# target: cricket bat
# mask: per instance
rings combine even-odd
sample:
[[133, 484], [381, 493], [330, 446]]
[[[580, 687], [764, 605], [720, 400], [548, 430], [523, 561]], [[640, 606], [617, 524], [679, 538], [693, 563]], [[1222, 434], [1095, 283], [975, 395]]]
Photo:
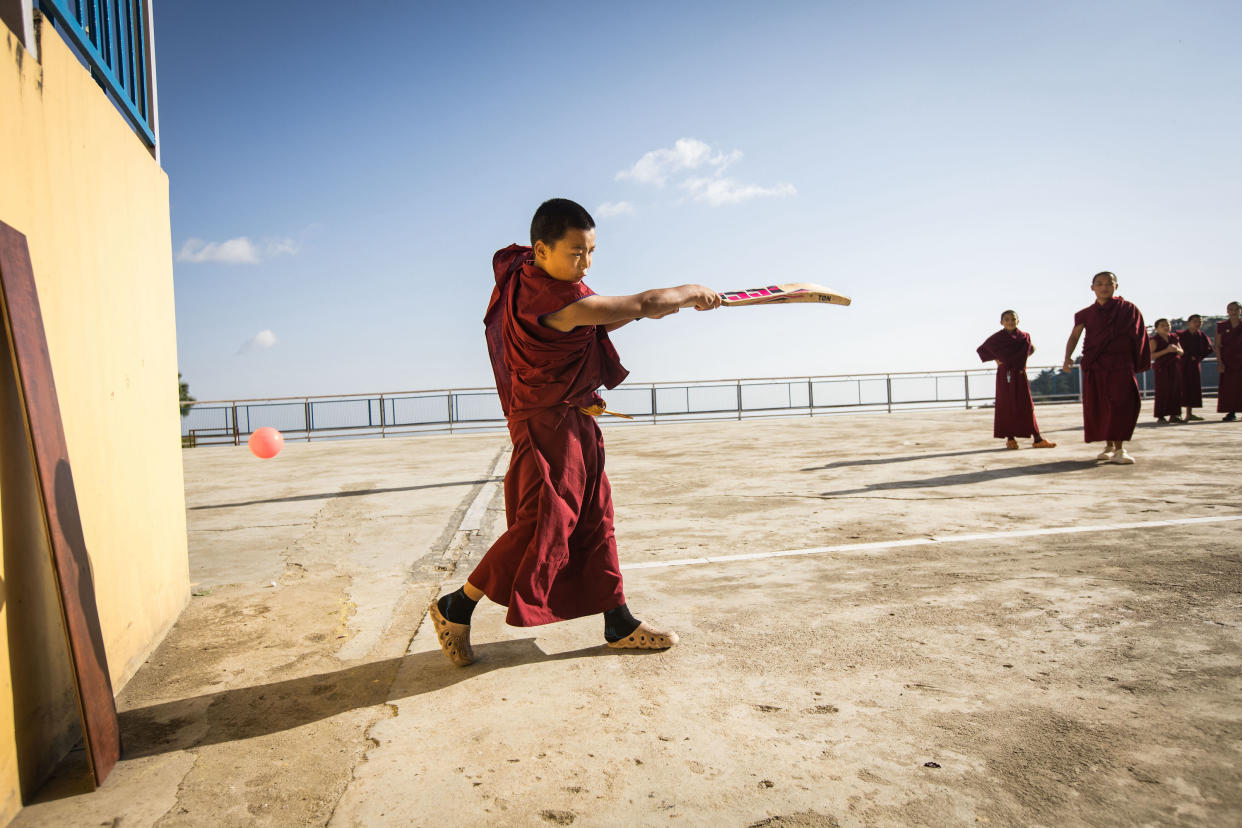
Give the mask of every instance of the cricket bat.
[[817, 284], [804, 282], [783, 284], [733, 291], [724, 291], [720, 293], [723, 307], [728, 307], [785, 303], [826, 303], [844, 306], [852, 304], [850, 298]]

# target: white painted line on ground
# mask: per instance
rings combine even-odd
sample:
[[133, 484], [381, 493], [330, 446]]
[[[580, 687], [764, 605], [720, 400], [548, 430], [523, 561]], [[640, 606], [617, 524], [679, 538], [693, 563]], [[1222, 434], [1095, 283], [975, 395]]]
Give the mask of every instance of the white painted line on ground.
[[950, 535], [937, 535], [926, 538], [847, 544], [772, 552], [743, 554], [627, 564], [621, 566], [623, 571], [733, 562], [758, 559], [812, 555], [838, 552], [871, 551], [914, 546], [970, 542], [982, 540], [999, 540], [1028, 537], [1113, 531], [1229, 522], [1242, 520], [1242, 515], [1217, 516], [1079, 526], [1041, 528], [1003, 532]]
[[465, 532], [479, 532], [488, 505], [501, 482], [494, 479], [501, 464], [507, 457], [509, 453], [507, 450], [501, 450], [495, 459], [487, 476], [489, 482], [482, 487], [468, 508], [457, 531], [460, 533]]

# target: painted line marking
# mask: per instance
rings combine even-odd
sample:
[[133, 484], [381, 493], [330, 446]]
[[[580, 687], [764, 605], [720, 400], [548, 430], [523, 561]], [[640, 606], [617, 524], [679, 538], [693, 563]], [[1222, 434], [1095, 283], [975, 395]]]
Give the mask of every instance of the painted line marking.
[[488, 506], [501, 482], [495, 479], [502, 463], [507, 460], [509, 451], [503, 449], [495, 458], [487, 475], [488, 482], [480, 490], [468, 508], [458, 528], [459, 533], [467, 533], [479, 531]]
[[1073, 534], [1231, 522], [1242, 520], [1242, 515], [1204, 517], [1033, 529], [988, 533], [977, 533], [954, 535], [936, 535], [924, 538], [845, 544], [794, 550], [702, 557], [665, 561], [626, 564], [621, 567], [623, 571], [664, 568], [771, 558], [802, 556], [840, 552], [875, 551], [906, 547], [1042, 536]]

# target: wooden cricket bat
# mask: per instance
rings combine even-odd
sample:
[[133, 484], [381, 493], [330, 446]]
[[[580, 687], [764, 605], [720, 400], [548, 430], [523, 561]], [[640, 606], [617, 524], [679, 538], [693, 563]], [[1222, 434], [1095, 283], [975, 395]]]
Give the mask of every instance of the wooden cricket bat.
[[816, 283], [790, 283], [733, 291], [724, 291], [720, 292], [723, 307], [786, 303], [827, 303], [844, 306], [852, 304], [850, 298], [817, 284]]

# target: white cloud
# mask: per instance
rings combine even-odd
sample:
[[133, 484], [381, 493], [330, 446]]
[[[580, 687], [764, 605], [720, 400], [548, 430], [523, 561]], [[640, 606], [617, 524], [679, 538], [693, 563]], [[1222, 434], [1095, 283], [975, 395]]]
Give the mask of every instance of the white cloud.
[[632, 203], [625, 201], [619, 202], [603, 202], [596, 210], [596, 214], [603, 218], [626, 214], [634, 214], [635, 208]]
[[712, 168], [718, 173], [742, 157], [741, 151], [735, 150], [729, 153], [714, 152], [709, 144], [694, 138], [683, 138], [677, 140], [672, 148], [663, 148], [647, 152], [628, 169], [620, 171], [615, 176], [616, 180], [634, 179], [638, 182], [663, 186], [670, 176], [681, 171], [698, 169], [705, 166]]
[[259, 332], [242, 344], [238, 352], [240, 354], [249, 352], [260, 349], [268, 349], [274, 346], [278, 341], [275, 333], [268, 328]]
[[244, 236], [220, 242], [207, 242], [198, 238], [191, 238], [186, 240], [177, 256], [177, 260], [191, 263], [256, 264], [263, 259], [283, 255], [295, 255], [299, 248], [297, 242], [290, 238], [281, 238], [267, 239], [257, 245]]
[[[653, 150], [645, 154], [629, 168], [616, 173], [616, 180], [631, 180], [660, 187], [673, 180], [678, 188], [687, 191], [694, 200], [715, 207], [734, 204], [760, 197], [784, 197], [796, 195], [796, 188], [788, 183], [767, 186], [740, 183], [733, 178], [724, 175], [725, 170], [743, 157], [741, 150], [723, 152], [696, 138], [681, 138], [672, 147]], [[624, 204], [627, 212], [633, 211], [633, 206], [627, 202], [611, 203], [601, 204], [601, 215], [616, 214]]]
[[764, 197], [784, 197], [796, 195], [796, 188], [791, 184], [785, 183], [770, 187], [754, 185], [742, 185], [733, 179], [725, 177], [691, 178], [683, 182], [681, 186], [692, 194], [695, 200], [707, 203], [711, 206], [720, 206], [739, 203], [750, 199]]

